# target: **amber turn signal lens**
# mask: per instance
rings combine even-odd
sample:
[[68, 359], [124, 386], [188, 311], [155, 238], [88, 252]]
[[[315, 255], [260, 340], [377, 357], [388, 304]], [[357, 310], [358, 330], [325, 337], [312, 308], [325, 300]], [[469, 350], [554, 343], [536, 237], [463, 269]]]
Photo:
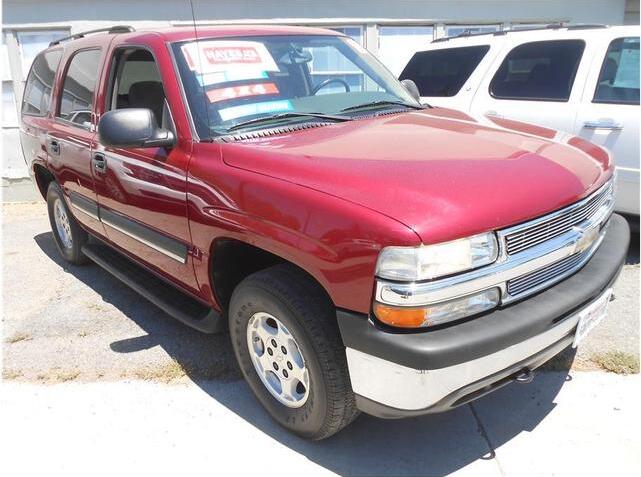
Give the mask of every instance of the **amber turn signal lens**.
[[376, 302], [373, 307], [374, 313], [380, 321], [391, 326], [407, 328], [415, 328], [424, 326], [426, 310], [425, 308], [418, 308], [396, 307], [386, 305]]

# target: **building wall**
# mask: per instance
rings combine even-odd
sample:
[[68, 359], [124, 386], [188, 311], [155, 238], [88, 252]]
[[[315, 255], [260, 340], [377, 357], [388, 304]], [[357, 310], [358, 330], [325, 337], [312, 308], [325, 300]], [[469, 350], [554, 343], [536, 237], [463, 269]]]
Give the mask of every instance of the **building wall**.
[[639, 0], [626, 0], [625, 10], [624, 15], [624, 25], [640, 25], [640, 4]]
[[[339, 27], [379, 57], [397, 74], [414, 50], [432, 39], [462, 31], [466, 28], [505, 29], [520, 24], [545, 24], [559, 22], [620, 24], [638, 20], [638, 2], [627, 0], [541, 0], [533, 1], [511, 0], [322, 0], [244, 0], [193, 0], [195, 18], [200, 23], [277, 23], [319, 25]], [[190, 0], [113, 0], [109, 1], [31, 0], [4, 0], [3, 9], [2, 78], [3, 102], [2, 139], [2, 180], [26, 177], [27, 173], [18, 141], [17, 110], [29, 64], [39, 49], [44, 48], [51, 39], [71, 33], [118, 24], [128, 24], [136, 27], [192, 24]]]

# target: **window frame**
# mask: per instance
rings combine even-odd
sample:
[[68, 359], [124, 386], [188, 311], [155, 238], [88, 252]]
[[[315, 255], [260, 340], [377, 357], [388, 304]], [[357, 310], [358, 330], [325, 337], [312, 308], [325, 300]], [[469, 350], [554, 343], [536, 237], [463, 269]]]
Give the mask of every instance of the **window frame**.
[[[23, 91], [22, 92], [22, 97], [20, 101], [20, 116], [42, 117], [46, 117], [50, 114], [53, 114], [53, 110], [52, 106], [57, 79], [61, 63], [63, 62], [64, 54], [63, 48], [59, 47], [58, 48], [46, 49], [39, 53], [34, 59], [29, 69], [28, 75], [24, 81]], [[27, 89], [27, 85], [35, 64], [38, 57], [42, 56], [44, 57], [47, 53], [58, 52], [62, 52], [55, 71], [53, 84], [51, 86], [51, 91], [48, 104], [45, 112], [41, 114], [25, 112], [24, 108], [25, 100], [25, 96]]]
[[601, 68], [599, 69], [599, 73], [596, 79], [596, 83], [594, 85], [594, 91], [592, 96], [591, 103], [596, 104], [612, 104], [632, 106], [639, 106], [640, 102], [624, 102], [613, 100], [597, 100], [597, 94], [599, 87], [599, 81], [604, 70], [607, 58], [613, 43], [628, 38], [637, 38], [633, 36], [624, 36], [620, 37], [614, 38], [609, 42], [603, 58], [601, 62]]
[[60, 116], [60, 110], [64, 94], [64, 86], [68, 73], [69, 68], [72, 62], [80, 53], [90, 51], [99, 51], [101, 60], [104, 54], [102, 46], [91, 46], [73, 51], [73, 53], [69, 55], [60, 76], [59, 87], [57, 92], [56, 105], [55, 109], [52, 113], [54, 120], [62, 122], [64, 124], [76, 127], [85, 130], [95, 130], [95, 123], [96, 101], [100, 83], [100, 79], [102, 70], [101, 66], [103, 62], [100, 62], [99, 69], [96, 75], [96, 80], [92, 98], [91, 123], [90, 127], [86, 127], [81, 124], [75, 123]]
[[[491, 79], [488, 85], [488, 93], [493, 99], [503, 101], [532, 101], [558, 103], [569, 103], [571, 98], [578, 71], [581, 65], [585, 51], [586, 51], [587, 43], [585, 39], [577, 38], [559, 39], [543, 40], [527, 41], [514, 46], [504, 55], [502, 60]], [[570, 89], [567, 98], [563, 99], [549, 98], [529, 97], [497, 96], [493, 91], [493, 85], [497, 79], [497, 75], [505, 63], [512, 52], [521, 47], [538, 43], [559, 43], [576, 42], [581, 43], [582, 47], [579, 58], [574, 69], [571, 76]]]
[[[114, 110], [112, 107], [114, 99], [114, 89], [117, 85], [118, 76], [121, 72], [119, 54], [123, 54], [128, 50], [144, 50], [151, 54], [157, 70], [163, 89], [165, 96], [165, 105], [169, 114], [168, 123], [171, 131], [176, 135], [176, 128], [173, 114], [167, 95], [167, 90], [158, 59], [154, 50], [147, 45], [137, 44], [122, 44], [114, 46], [108, 53], [109, 57], [108, 59], [109, 63], [107, 74], [107, 84], [103, 102], [98, 110], [102, 114]], [[158, 127], [163, 127], [159, 123]], [[182, 91], [182, 82], [180, 85]]]

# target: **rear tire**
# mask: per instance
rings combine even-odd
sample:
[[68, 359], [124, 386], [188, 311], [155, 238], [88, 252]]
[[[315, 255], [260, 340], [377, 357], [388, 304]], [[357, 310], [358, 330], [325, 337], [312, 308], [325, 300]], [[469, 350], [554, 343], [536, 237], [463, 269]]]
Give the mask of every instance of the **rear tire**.
[[[250, 275], [237, 286], [232, 295], [229, 311], [229, 326], [233, 347], [242, 372], [254, 394], [269, 413], [280, 425], [303, 437], [318, 440], [331, 436], [352, 422], [358, 414], [348, 372], [345, 352], [336, 321], [335, 308], [323, 290], [303, 272], [290, 265], [278, 265]], [[277, 343], [272, 345], [272, 335]]]
[[55, 243], [62, 257], [68, 262], [75, 265], [86, 264], [88, 260], [82, 252], [82, 247], [88, 242], [88, 234], [79, 225], [71, 213], [66, 203], [62, 189], [57, 183], [52, 181], [48, 186], [47, 195], [48, 214]]

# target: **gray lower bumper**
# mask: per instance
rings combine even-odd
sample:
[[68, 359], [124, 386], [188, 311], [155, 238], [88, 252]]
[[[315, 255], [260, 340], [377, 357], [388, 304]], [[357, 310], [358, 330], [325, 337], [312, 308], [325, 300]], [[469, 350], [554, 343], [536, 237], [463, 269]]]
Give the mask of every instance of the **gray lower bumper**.
[[360, 408], [366, 412], [384, 417], [399, 417], [441, 411], [460, 404], [488, 392], [509, 380], [525, 368], [533, 369], [571, 344], [578, 321], [578, 313], [612, 287], [624, 262], [629, 242], [629, 229], [625, 220], [614, 213], [601, 246], [581, 269], [561, 282], [522, 301], [459, 323], [420, 332], [410, 332], [382, 327], [366, 316], [338, 310], [337, 317], [346, 351], [352, 385]]

